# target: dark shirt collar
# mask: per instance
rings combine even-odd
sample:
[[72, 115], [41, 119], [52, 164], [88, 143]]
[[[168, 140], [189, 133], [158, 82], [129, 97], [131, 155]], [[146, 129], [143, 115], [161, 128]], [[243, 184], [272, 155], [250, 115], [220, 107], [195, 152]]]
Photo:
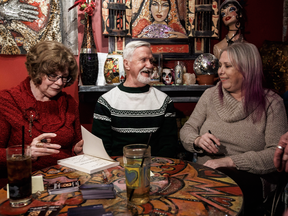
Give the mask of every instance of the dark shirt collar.
[[129, 93], [144, 93], [149, 91], [150, 85], [148, 85], [148, 84], [142, 87], [127, 87], [123, 85], [125, 83], [122, 83], [118, 85], [118, 88], [122, 91]]

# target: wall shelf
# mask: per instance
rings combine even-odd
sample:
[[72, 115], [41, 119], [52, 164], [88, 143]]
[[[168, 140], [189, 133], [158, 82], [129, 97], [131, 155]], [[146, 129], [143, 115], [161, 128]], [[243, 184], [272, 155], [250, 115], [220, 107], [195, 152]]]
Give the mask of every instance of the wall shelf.
[[[115, 85], [97, 86], [90, 86], [79, 86], [79, 107], [80, 113], [84, 113], [86, 114], [81, 116], [81, 120], [82, 124], [92, 125], [93, 116], [94, 108], [95, 110], [95, 105], [99, 97], [103, 94], [115, 87]], [[200, 97], [206, 89], [211, 87], [214, 85], [200, 85], [186, 86], [180, 85], [182, 86], [154, 86], [158, 89], [164, 92], [171, 97], [174, 103], [197, 103]]]
[[[194, 103], [198, 102], [199, 99], [203, 92], [208, 88], [212, 87], [214, 85], [192, 85], [188, 86], [184, 85], [175, 86], [177, 85], [173, 85], [171, 86], [153, 86], [156, 88], [164, 92], [168, 95], [170, 96], [174, 103]], [[79, 98], [80, 102], [89, 103], [96, 103], [98, 98], [103, 94], [108, 91], [117, 86], [113, 85], [99, 86], [90, 86], [86, 85], [88, 86], [79, 86]]]

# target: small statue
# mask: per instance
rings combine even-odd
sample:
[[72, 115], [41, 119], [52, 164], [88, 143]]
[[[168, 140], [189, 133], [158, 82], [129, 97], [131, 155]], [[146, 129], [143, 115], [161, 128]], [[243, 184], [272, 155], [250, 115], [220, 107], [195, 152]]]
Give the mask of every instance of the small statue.
[[174, 84], [173, 75], [173, 69], [167, 68], [169, 67], [164, 67], [162, 71], [162, 82], [166, 85], [170, 85]]
[[[177, 61], [176, 64], [174, 72], [175, 74], [174, 73], [175, 79], [174, 77], [175, 81], [175, 85], [176, 84], [182, 85], [183, 83], [183, 67], [181, 62], [179, 61]], [[185, 69], [186, 71], [186, 66]]]
[[160, 77], [158, 71], [158, 67], [156, 66], [154, 66], [152, 72], [153, 70], [151, 77], [150, 76], [151, 80], [158, 81], [159, 81]]
[[225, 0], [220, 6], [220, 13], [222, 20], [224, 24], [227, 28], [228, 29], [228, 33], [223, 40], [213, 46], [213, 54], [219, 59], [221, 51], [228, 46], [235, 42], [244, 42], [244, 39], [242, 34], [240, 33], [244, 31], [244, 24], [246, 20], [246, 17], [245, 12], [243, 8], [240, 3], [236, 0]]
[[196, 77], [194, 73], [184, 73], [183, 76], [183, 84], [188, 85], [192, 85], [196, 83]]

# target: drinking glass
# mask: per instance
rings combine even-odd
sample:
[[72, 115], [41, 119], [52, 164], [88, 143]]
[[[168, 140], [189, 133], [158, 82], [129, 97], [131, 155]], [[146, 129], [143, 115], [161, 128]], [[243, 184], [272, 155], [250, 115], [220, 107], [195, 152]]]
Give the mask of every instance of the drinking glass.
[[7, 169], [9, 188], [10, 205], [13, 207], [22, 207], [30, 204], [31, 200], [32, 187], [31, 182], [32, 165], [31, 156], [31, 150], [29, 145], [25, 145], [23, 151], [21, 145], [17, 145], [15, 146], [11, 146], [6, 149]]
[[[151, 148], [149, 145], [148, 149], [146, 144], [130, 144], [123, 147], [123, 161], [125, 169], [126, 186], [128, 203], [139, 205], [145, 204], [149, 201], [150, 183], [150, 175], [151, 153]], [[142, 160], [144, 160], [143, 162], [142, 164]]]

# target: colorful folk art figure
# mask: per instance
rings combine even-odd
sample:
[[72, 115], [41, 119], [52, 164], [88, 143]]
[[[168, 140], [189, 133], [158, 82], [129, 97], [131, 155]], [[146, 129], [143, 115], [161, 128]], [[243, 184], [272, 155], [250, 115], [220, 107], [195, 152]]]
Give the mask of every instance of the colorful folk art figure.
[[218, 7], [218, 3], [217, 1], [213, 1], [212, 6], [213, 13], [212, 16], [212, 20], [213, 24], [212, 29], [213, 33], [212, 37], [216, 37], [217, 38], [219, 37], [218, 26], [219, 25], [218, 22], [219, 18]]
[[119, 72], [118, 59], [112, 58], [107, 58], [106, 62], [105, 63], [104, 70], [104, 74], [107, 84], [119, 83]]
[[244, 31], [244, 24], [246, 20], [246, 17], [245, 12], [241, 4], [236, 0], [225, 0], [220, 6], [220, 12], [221, 18], [224, 24], [228, 30], [228, 32], [224, 39], [218, 43], [214, 45], [213, 50], [213, 54], [219, 59], [220, 54], [223, 49], [235, 42], [243, 42], [244, 40], [243, 35], [240, 33]]
[[174, 84], [174, 80], [173, 77], [174, 77], [173, 73], [173, 69], [166, 67], [164, 67], [162, 71], [162, 82], [166, 85], [170, 85]]
[[[182, 84], [183, 82], [183, 66], [180, 61], [177, 61], [176, 64], [174, 71], [175, 83], [176, 84]], [[186, 72], [186, 68], [185, 66], [185, 70]]]
[[132, 37], [135, 38], [187, 38], [186, 32], [184, 28], [180, 22], [176, 4], [175, 0], [143, 0], [143, 7], [140, 7], [136, 14], [136, 18], [132, 25]]
[[115, 54], [111, 53], [113, 54], [108, 54], [104, 66], [104, 76], [107, 84], [119, 84], [119, 83], [124, 81], [125, 79], [125, 72], [123, 66], [123, 60], [122, 55], [114, 53]]
[[152, 83], [153, 82], [159, 82], [160, 81], [159, 68], [158, 66], [154, 66], [152, 70], [152, 73], [150, 77]]

